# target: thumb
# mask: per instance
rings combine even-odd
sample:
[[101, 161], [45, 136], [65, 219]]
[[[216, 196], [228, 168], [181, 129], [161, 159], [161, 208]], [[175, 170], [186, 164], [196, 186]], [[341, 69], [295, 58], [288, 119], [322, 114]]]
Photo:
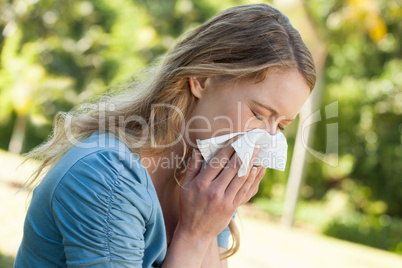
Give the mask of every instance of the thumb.
[[192, 154], [189, 164], [186, 170], [186, 174], [185, 174], [183, 182], [189, 182], [191, 181], [197, 176], [201, 169], [202, 163], [202, 156], [198, 149], [195, 149], [194, 147]]

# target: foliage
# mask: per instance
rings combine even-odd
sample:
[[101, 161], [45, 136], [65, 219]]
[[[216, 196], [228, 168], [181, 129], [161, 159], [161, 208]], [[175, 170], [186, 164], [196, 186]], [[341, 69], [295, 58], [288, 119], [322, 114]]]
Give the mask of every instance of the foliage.
[[402, 220], [398, 219], [391, 219], [388, 215], [374, 216], [360, 213], [352, 217], [350, 216], [334, 220], [325, 229], [324, 234], [346, 240], [394, 252], [402, 255]]
[[3, 130], [0, 134], [0, 148], [7, 149], [16, 118], [21, 115], [28, 115], [29, 119], [23, 152], [27, 152], [45, 139], [51, 131], [52, 120], [57, 112], [70, 110], [75, 105], [106, 90], [107, 86], [129, 76], [155, 60], [173, 46], [177, 37], [185, 31], [203, 22], [220, 10], [223, 5], [229, 6], [246, 3], [248, 1], [226, 1], [225, 4], [206, 0], [202, 1], [191, 1], [187, 0], [167, 1], [158, 0], [146, 1], [117, 0], [113, 1], [105, 0], [90, 1], [74, 0], [64, 1], [58, 0], [32, 1], [28, 0], [0, 1], [0, 29], [3, 28], [0, 40], [0, 125]]
[[[331, 167], [315, 159], [310, 158], [307, 182], [314, 190], [310, 198], [321, 199], [332, 187], [347, 193], [358, 211], [374, 215], [372, 211], [366, 210], [370, 205], [377, 202], [384, 204], [381, 214], [402, 217], [402, 155], [400, 122], [402, 122], [402, 45], [400, 37], [402, 33], [402, 6], [395, 1], [373, 1], [349, 1], [345, 2], [333, 1], [317, 1], [318, 5], [313, 5], [313, 1], [308, 1], [308, 7], [315, 22], [322, 31], [326, 30], [325, 38], [329, 51], [325, 74], [326, 87], [324, 103], [339, 101], [339, 166]], [[316, 135], [314, 148], [324, 148], [326, 142], [325, 135]], [[326, 132], [326, 123], [317, 125], [317, 134]]]
[[14, 263], [14, 258], [11, 256], [6, 256], [1, 253], [0, 254], [0, 267], [5, 268], [12, 268]]

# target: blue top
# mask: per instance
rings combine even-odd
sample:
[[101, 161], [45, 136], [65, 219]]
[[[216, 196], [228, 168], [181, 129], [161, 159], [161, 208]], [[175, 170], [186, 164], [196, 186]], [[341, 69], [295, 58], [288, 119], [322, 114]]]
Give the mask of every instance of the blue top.
[[[161, 207], [154, 187], [146, 168], [142, 164], [140, 155], [131, 153], [127, 146], [111, 133], [95, 133], [74, 146], [52, 167], [38, 186], [34, 190], [30, 206], [25, 219], [23, 239], [16, 257], [14, 267], [74, 267], [78, 266], [105, 267], [159, 267], [165, 259], [167, 248], [165, 226]], [[230, 232], [227, 227], [218, 237], [219, 246], [227, 248]]]

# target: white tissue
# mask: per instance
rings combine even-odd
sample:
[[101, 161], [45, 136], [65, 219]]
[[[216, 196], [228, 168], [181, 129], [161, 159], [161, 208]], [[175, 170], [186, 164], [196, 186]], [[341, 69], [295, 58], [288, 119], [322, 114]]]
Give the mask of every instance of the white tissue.
[[257, 128], [247, 132], [238, 132], [203, 140], [197, 139], [197, 144], [200, 151], [206, 162], [209, 162], [212, 157], [224, 146], [229, 139], [239, 134], [243, 134], [241, 138], [239, 138], [231, 144], [242, 161], [242, 164], [238, 172], [239, 177], [246, 175], [251, 159], [254, 147], [260, 147], [260, 150], [254, 163], [254, 166], [262, 166], [279, 170], [284, 171], [287, 159], [287, 144], [285, 136], [281, 132], [277, 132], [276, 135], [271, 135], [266, 131]]

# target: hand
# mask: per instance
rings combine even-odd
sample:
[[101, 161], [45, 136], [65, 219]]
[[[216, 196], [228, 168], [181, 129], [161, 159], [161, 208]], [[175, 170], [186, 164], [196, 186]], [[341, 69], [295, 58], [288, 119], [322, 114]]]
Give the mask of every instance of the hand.
[[179, 221], [175, 232], [197, 238], [202, 239], [211, 239], [217, 236], [229, 223], [234, 213], [239, 206], [250, 199], [254, 195], [258, 189], [258, 184], [263, 175], [261, 171], [265, 169], [260, 168], [260, 173], [257, 168], [254, 172], [251, 171], [252, 165], [258, 152], [257, 147], [254, 151], [249, 168], [245, 176], [239, 177], [237, 175], [238, 170], [242, 164], [240, 159], [230, 144], [240, 136], [237, 136], [228, 141], [200, 172], [202, 161], [201, 153], [197, 150], [193, 151], [193, 155], [185, 174], [180, 192], [179, 211]]
[[[244, 196], [242, 202], [241, 200], [241, 205], [247, 203], [253, 196], [257, 194], [259, 187], [259, 185], [266, 172], [267, 167], [259, 166], [257, 168], [257, 174], [254, 180], [255, 181], [249, 180], [246, 181], [244, 186], [243, 189], [246, 193]], [[247, 188], [248, 185], [248, 190]]]

